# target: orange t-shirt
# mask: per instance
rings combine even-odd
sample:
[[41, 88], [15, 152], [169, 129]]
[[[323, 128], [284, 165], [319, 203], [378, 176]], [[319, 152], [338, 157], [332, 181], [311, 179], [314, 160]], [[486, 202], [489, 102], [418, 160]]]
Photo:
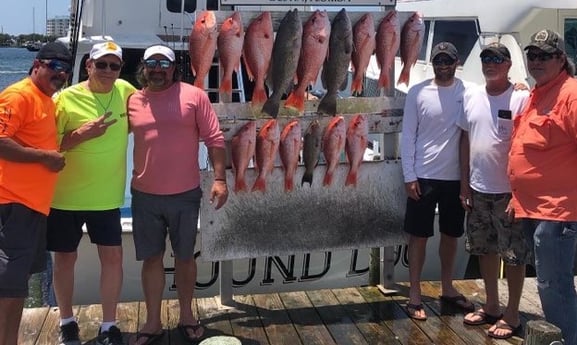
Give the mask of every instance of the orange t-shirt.
[[[5, 89], [0, 95], [0, 138], [10, 138], [22, 146], [48, 150], [58, 150], [55, 116], [55, 107], [52, 99], [37, 88], [30, 78], [26, 78]], [[57, 177], [57, 173], [50, 171], [43, 165], [39, 163], [22, 163], [4, 160], [0, 158], [0, 204], [13, 203], [19, 203], [39, 212], [48, 215]]]
[[509, 160], [508, 172], [511, 183], [516, 218], [527, 218], [563, 221], [577, 221], [577, 80], [563, 72], [547, 84], [534, 88], [523, 112], [515, 118]]

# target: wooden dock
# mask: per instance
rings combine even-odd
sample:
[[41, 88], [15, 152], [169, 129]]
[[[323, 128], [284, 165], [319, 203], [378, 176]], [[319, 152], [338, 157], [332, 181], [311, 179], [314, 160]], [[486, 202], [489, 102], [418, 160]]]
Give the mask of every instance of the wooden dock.
[[[506, 340], [493, 340], [486, 336], [487, 326], [467, 327], [462, 323], [463, 315], [458, 310], [441, 304], [437, 298], [440, 293], [440, 284], [436, 282], [423, 282], [422, 286], [428, 321], [412, 321], [403, 309], [407, 301], [408, 289], [406, 284], [398, 284], [399, 293], [392, 295], [384, 295], [375, 287], [365, 287], [238, 296], [234, 296], [234, 306], [220, 306], [218, 297], [193, 300], [195, 311], [207, 329], [208, 336], [234, 336], [244, 345], [260, 345], [369, 344], [424, 344], [455, 345], [478, 344], [522, 344], [522, 339], [517, 337]], [[20, 333], [21, 345], [36, 345], [57, 344], [59, 314], [56, 308], [25, 308]], [[118, 323], [124, 334], [126, 343], [131, 344], [146, 315], [144, 302], [120, 303], [118, 313]], [[101, 316], [101, 305], [75, 306], [81, 330], [80, 334], [84, 344], [92, 344], [97, 334]], [[527, 278], [520, 307], [523, 324], [530, 320], [543, 318], [535, 278]], [[155, 344], [166, 345], [187, 344], [174, 329], [178, 321], [178, 305], [176, 300], [164, 300], [163, 305], [163, 324], [166, 331], [163, 339]], [[464, 280], [455, 282], [456, 287], [477, 304], [485, 300], [482, 280]], [[502, 300], [506, 302], [507, 293], [506, 282], [501, 279], [499, 288]]]

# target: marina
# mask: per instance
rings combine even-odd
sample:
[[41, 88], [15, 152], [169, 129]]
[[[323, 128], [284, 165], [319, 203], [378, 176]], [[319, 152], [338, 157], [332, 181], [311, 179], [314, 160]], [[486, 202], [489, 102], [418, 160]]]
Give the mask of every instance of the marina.
[[[376, 287], [367, 286], [335, 289], [239, 295], [228, 306], [223, 306], [216, 297], [200, 298], [193, 300], [193, 310], [206, 328], [206, 339], [202, 344], [289, 345], [328, 345], [332, 344], [365, 345], [438, 344], [442, 345], [491, 344], [505, 345], [510, 344], [521, 345], [523, 340], [520, 336], [505, 340], [487, 338], [486, 331], [490, 326], [467, 326], [463, 324], [463, 314], [456, 308], [439, 303], [440, 287], [439, 282], [421, 282], [423, 300], [428, 318], [425, 322], [410, 320], [404, 309], [408, 298], [408, 288], [406, 284], [397, 284], [398, 293], [385, 295]], [[21, 345], [40, 345], [57, 343], [58, 313], [57, 308], [42, 307], [25, 309], [20, 333]], [[131, 345], [146, 316], [144, 302], [125, 302], [118, 306], [118, 324], [124, 333], [124, 342]], [[74, 308], [80, 327], [80, 335], [84, 344], [90, 344], [97, 335], [101, 312], [101, 305], [79, 305]], [[178, 321], [178, 301], [166, 298], [162, 303], [162, 320], [165, 333], [158, 345], [175, 345], [186, 344], [175, 328]], [[522, 324], [543, 318], [535, 278], [526, 278], [520, 309]], [[485, 299], [482, 280], [461, 280], [455, 282], [456, 288], [478, 305]], [[506, 301], [507, 294], [506, 282], [501, 278], [499, 285], [501, 301]], [[209, 342], [212, 336], [215, 342]]]

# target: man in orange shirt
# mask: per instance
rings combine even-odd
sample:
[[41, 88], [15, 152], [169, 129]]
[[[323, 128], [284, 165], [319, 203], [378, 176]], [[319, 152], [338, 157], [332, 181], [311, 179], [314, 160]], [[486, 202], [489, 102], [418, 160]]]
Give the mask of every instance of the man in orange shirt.
[[566, 54], [563, 40], [558, 33], [548, 30], [542, 30], [532, 35], [530, 44], [525, 48], [527, 52], [528, 71], [535, 80], [536, 84], [532, 91], [526, 108], [515, 120], [509, 159], [508, 173], [511, 183], [513, 197], [509, 206], [515, 217], [521, 219], [527, 242], [534, 252], [539, 294], [546, 320], [561, 328], [566, 345], [577, 345], [577, 294], [575, 290], [573, 268], [577, 239], [577, 186], [575, 179], [577, 168], [577, 80], [573, 78], [576, 67]]
[[34, 61], [28, 77], [6, 88], [0, 95], [0, 345], [16, 345], [24, 301], [28, 294], [28, 279], [31, 273], [36, 273], [45, 270], [46, 248], [46, 220], [54, 190], [57, 174], [64, 166], [64, 156], [58, 151], [55, 115], [55, 107], [51, 96], [64, 85], [71, 70], [72, 57], [66, 46], [55, 42], [44, 45], [38, 53]]

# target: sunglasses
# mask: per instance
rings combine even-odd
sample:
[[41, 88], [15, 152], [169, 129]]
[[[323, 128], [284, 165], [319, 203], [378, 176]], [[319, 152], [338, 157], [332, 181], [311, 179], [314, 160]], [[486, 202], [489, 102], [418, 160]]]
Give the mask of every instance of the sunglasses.
[[560, 56], [559, 54], [551, 53], [534, 53], [528, 52], [526, 55], [528, 60], [533, 62], [534, 61], [546, 62], [554, 58], [558, 58]]
[[437, 59], [433, 59], [432, 63], [436, 66], [449, 66], [453, 65], [456, 61], [456, 60], [448, 58], [439, 58]]
[[146, 68], [151, 69], [155, 69], [158, 65], [162, 69], [167, 69], [171, 67], [172, 63], [170, 60], [164, 59], [160, 60], [152, 59], [148, 59], [143, 61]]
[[65, 62], [58, 60], [40, 60], [40, 62], [53, 71], [57, 73], [62, 73], [60, 72], [69, 73], [72, 71], [72, 66], [69, 64]]
[[485, 56], [481, 57], [481, 62], [485, 64], [491, 64], [489, 63], [496, 64], [502, 64], [505, 60], [505, 58], [499, 56], [493, 55], [495, 56]]
[[98, 69], [100, 70], [104, 70], [108, 67], [109, 67], [111, 71], [119, 71], [122, 67], [122, 65], [117, 63], [108, 63], [104, 61], [96, 61], [98, 62], [94, 62], [94, 66]]

